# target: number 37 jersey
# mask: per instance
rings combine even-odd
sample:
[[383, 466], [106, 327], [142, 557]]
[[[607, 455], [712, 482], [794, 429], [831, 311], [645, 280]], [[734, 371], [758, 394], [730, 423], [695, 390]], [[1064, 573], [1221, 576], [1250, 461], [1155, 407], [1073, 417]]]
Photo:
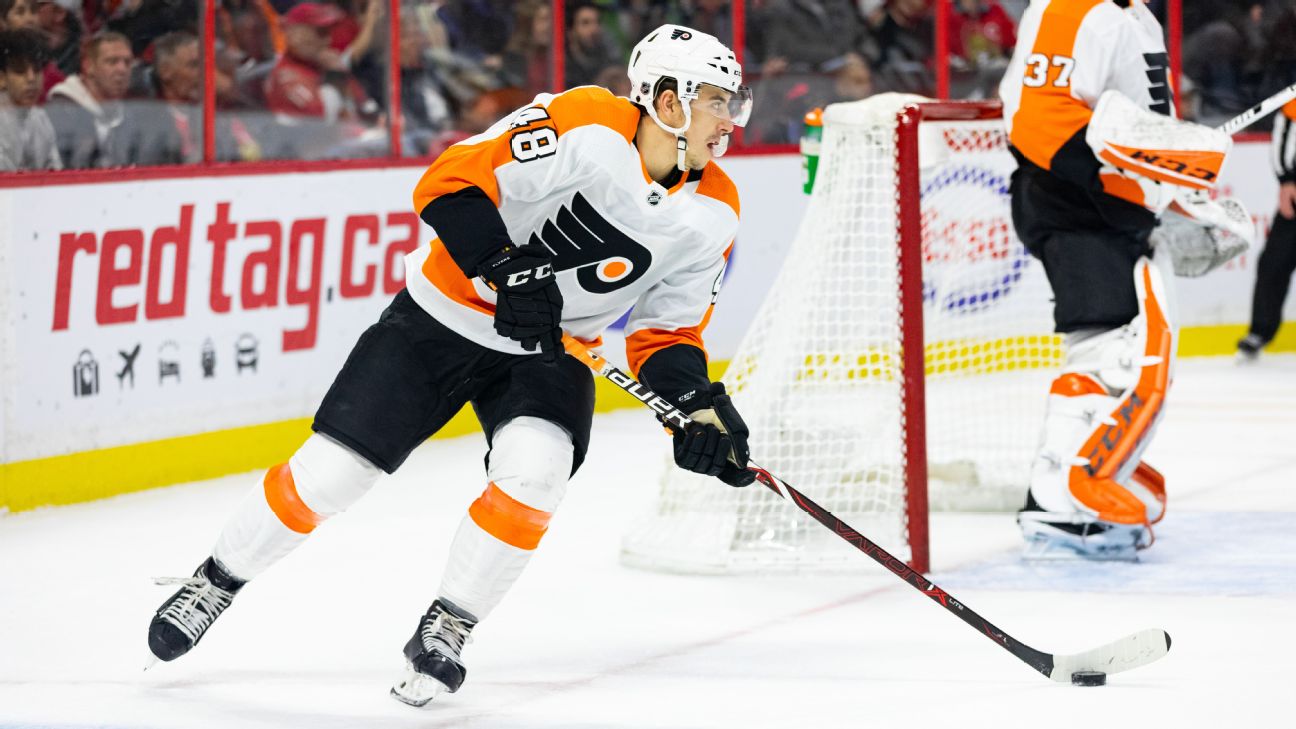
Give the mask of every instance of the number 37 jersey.
[[1102, 187], [1099, 191], [1141, 204], [1142, 196], [1135, 186], [1124, 184], [1118, 175], [1093, 175], [1100, 165], [1084, 140], [1084, 133], [1100, 94], [1114, 89], [1151, 111], [1174, 116], [1166, 50], [1159, 23], [1141, 0], [1128, 0], [1127, 8], [1111, 0], [1033, 0], [1021, 19], [1016, 49], [999, 87], [1010, 142], [1017, 152], [1033, 165], [1084, 187]]
[[[641, 114], [636, 106], [598, 87], [579, 87], [557, 95], [543, 94], [482, 133], [450, 147], [427, 170], [414, 191], [414, 206], [420, 213], [437, 199], [477, 187], [493, 203], [507, 230], [507, 243], [542, 245], [551, 252], [555, 275], [564, 299], [562, 327], [578, 339], [596, 341], [607, 327], [633, 306], [626, 328], [626, 348], [632, 370], [654, 352], [681, 343], [703, 349], [702, 338], [738, 225], [739, 204], [735, 186], [715, 163], [683, 175], [675, 185], [666, 188], [649, 178], [634, 141]], [[423, 309], [466, 338], [497, 351], [524, 353], [518, 343], [494, 332], [495, 294], [478, 277], [468, 275], [440, 237], [406, 257], [407, 288]]]

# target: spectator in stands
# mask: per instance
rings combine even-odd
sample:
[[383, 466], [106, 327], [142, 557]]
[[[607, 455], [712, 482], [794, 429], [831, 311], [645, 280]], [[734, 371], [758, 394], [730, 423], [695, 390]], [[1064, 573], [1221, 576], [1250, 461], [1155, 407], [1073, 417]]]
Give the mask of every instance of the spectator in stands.
[[332, 5], [306, 1], [295, 6], [282, 18], [286, 48], [266, 82], [266, 95], [269, 108], [289, 121], [298, 117], [314, 118], [329, 122], [357, 119], [371, 103], [342, 64], [340, 55], [329, 48], [331, 28], [344, 17], [343, 12]]
[[805, 112], [834, 103], [859, 100], [875, 94], [872, 68], [864, 57], [857, 53], [849, 53], [836, 61], [826, 64], [826, 69], [832, 76], [784, 74], [761, 87], [771, 92], [768, 97], [762, 96], [763, 111], [758, 122], [748, 126], [753, 141], [768, 144], [787, 144], [796, 142], [800, 138]]
[[414, 13], [407, 13], [402, 18], [399, 42], [402, 113], [404, 132], [402, 148], [404, 156], [421, 156], [437, 153], [467, 135], [463, 135], [450, 139], [446, 137], [453, 127], [453, 108], [434, 65], [427, 56], [434, 38], [425, 24], [426, 19]]
[[127, 37], [112, 31], [102, 31], [87, 42], [81, 60], [81, 71], [51, 89], [47, 110], [56, 131], [61, 158], [67, 168], [107, 167], [124, 161], [116, 147], [120, 140], [118, 129], [124, 121], [124, 107], [122, 102], [127, 90], [134, 58]]
[[68, 76], [78, 73], [81, 68], [81, 48], [84, 29], [80, 16], [81, 12], [81, 0], [35, 0], [39, 27], [46, 33], [48, 46], [52, 52], [52, 59], [61, 73]]
[[929, 0], [888, 0], [869, 13], [866, 19], [877, 45], [876, 54], [872, 60], [885, 86], [890, 90], [930, 95], [934, 94], [935, 84], [932, 66], [934, 55], [934, 26]]
[[1200, 94], [1202, 119], [1207, 123], [1213, 123], [1244, 109], [1256, 100], [1257, 88], [1263, 71], [1258, 60], [1263, 43], [1264, 3], [1247, 0], [1234, 0], [1213, 5], [1214, 18], [1183, 38], [1183, 73], [1196, 84]]
[[230, 98], [239, 100], [237, 104], [252, 108], [266, 108], [265, 81], [273, 70], [279, 55], [274, 38], [279, 38], [282, 45], [282, 32], [276, 15], [273, 25], [261, 8], [250, 7], [231, 11], [229, 16], [230, 40], [230, 49], [227, 53], [228, 60], [234, 63], [233, 79], [234, 85]]
[[994, 96], [1016, 42], [1014, 21], [996, 0], [957, 0], [948, 16], [948, 25], [952, 94], [956, 98], [984, 98]]
[[630, 82], [624, 68], [620, 66], [606, 66], [593, 81], [593, 85], [600, 86], [607, 89], [617, 96], [628, 97], [631, 92]]
[[733, 38], [732, 11], [729, 0], [686, 0], [682, 3], [684, 12], [679, 23], [717, 37], [723, 43], [731, 47]]
[[[0, 30], [40, 29], [39, 20], [35, 7], [35, 0], [0, 0]], [[66, 75], [61, 72], [48, 53], [46, 53], [47, 59], [42, 69], [42, 87], [39, 101], [43, 104], [50, 89], [65, 79]], [[42, 31], [41, 40], [48, 50], [50, 43]]]
[[154, 57], [153, 98], [132, 100], [127, 107], [126, 119], [120, 130], [118, 150], [127, 165], [171, 165], [202, 161], [201, 66], [201, 51], [197, 36], [187, 31], [176, 31], [161, 36], [152, 43]]
[[0, 31], [18, 29], [38, 27], [38, 18], [31, 0], [0, 0]]
[[354, 77], [365, 91], [367, 97], [373, 99], [383, 98], [387, 83], [387, 58], [371, 54], [379, 23], [384, 16], [387, 0], [336, 0], [344, 14], [343, 19], [332, 27], [330, 34], [329, 48], [339, 54], [339, 65]]
[[569, 10], [567, 20], [566, 42], [565, 86], [570, 87], [592, 84], [605, 69], [611, 66], [624, 66], [624, 62], [614, 50], [608, 39], [602, 26], [599, 7], [587, 1], [573, 3]]
[[513, 28], [512, 0], [447, 0], [438, 11], [438, 15], [447, 32], [451, 47], [455, 53], [464, 56], [494, 72], [502, 67], [503, 55]]
[[973, 65], [981, 64], [1010, 56], [1016, 42], [1014, 21], [996, 0], [958, 0], [948, 18], [949, 50], [951, 54]]
[[63, 168], [58, 150], [54, 128], [47, 114], [39, 105], [41, 86], [41, 70], [46, 60], [47, 50], [43, 36], [34, 28], [0, 30], [0, 112], [0, 172], [20, 170], [55, 170]]
[[523, 89], [532, 95], [542, 92], [556, 90], [551, 80], [551, 49], [553, 26], [551, 4], [546, 0], [521, 0], [515, 10], [514, 29], [503, 55], [501, 77], [505, 85]]
[[127, 0], [117, 4], [106, 24], [109, 29], [120, 33], [130, 39], [133, 53], [138, 57], [145, 57], [147, 50], [154, 40], [168, 33], [181, 30], [196, 33], [201, 15], [198, 0]]
[[765, 36], [767, 56], [761, 66], [761, 71], [766, 77], [786, 72], [801, 73], [817, 73], [825, 70], [825, 64], [839, 65], [846, 54], [857, 51], [862, 39], [863, 25], [852, 0], [781, 0], [771, 3], [765, 18], [766, 25]]
[[319, 158], [345, 156], [370, 156], [381, 150], [363, 148], [364, 125], [378, 121], [378, 105], [370, 99], [342, 62], [342, 56], [329, 47], [331, 28], [345, 16], [336, 6], [306, 1], [295, 6], [282, 17], [286, 48], [265, 83], [267, 105], [283, 128], [272, 142], [277, 149], [282, 143], [290, 146], [284, 153], [299, 158]]

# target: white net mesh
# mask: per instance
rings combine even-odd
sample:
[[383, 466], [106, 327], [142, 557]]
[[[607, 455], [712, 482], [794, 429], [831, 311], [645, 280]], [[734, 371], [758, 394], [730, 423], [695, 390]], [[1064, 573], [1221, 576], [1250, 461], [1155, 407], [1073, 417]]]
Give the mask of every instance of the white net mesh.
[[[784, 479], [898, 557], [909, 558], [904, 486], [905, 395], [902, 386], [897, 232], [896, 111], [906, 99], [891, 97], [828, 107], [816, 185], [796, 239], [777, 280], [723, 379], [750, 428], [752, 460]], [[1007, 179], [1014, 165], [998, 120], [967, 122], [925, 122], [921, 128], [924, 328], [925, 332], [929, 495], [933, 508], [1008, 510], [1021, 507], [1049, 381], [1062, 360], [1061, 339], [1051, 334], [1051, 298], [1043, 270], [1011, 232]], [[631, 565], [685, 572], [767, 572], [849, 568], [865, 564], [850, 546], [759, 485], [739, 490], [671, 467], [664, 478], [655, 511], [624, 538], [622, 560]]]

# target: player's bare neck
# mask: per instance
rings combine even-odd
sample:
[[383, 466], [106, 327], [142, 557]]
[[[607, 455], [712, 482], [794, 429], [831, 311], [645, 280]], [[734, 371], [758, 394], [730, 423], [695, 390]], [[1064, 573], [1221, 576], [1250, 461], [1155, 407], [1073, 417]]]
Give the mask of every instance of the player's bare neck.
[[668, 187], [671, 180], [678, 180], [679, 171], [676, 165], [677, 153], [675, 136], [659, 127], [649, 116], [645, 115], [640, 118], [638, 130], [634, 141], [650, 177], [658, 183]]

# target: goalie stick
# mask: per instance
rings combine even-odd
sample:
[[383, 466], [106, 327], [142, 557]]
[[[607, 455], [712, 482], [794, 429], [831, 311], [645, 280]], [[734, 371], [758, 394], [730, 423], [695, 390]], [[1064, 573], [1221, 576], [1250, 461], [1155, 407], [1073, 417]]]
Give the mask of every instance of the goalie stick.
[[[796, 506], [888, 570], [1034, 669], [1055, 682], [1072, 683], [1072, 673], [1084, 672], [1116, 673], [1133, 669], [1159, 659], [1168, 653], [1171, 641], [1168, 633], [1159, 629], [1147, 629], [1093, 649], [1075, 654], [1061, 655], [1042, 652], [1022, 643], [995, 626], [938, 586], [781, 479], [753, 463], [752, 469], [759, 482]], [[693, 422], [685, 413], [569, 335], [563, 334], [565, 351], [658, 413], [668, 428], [685, 428]]]
[[1296, 84], [1292, 84], [1246, 110], [1218, 127], [1219, 131], [1232, 135], [1280, 108], [1296, 98]]

